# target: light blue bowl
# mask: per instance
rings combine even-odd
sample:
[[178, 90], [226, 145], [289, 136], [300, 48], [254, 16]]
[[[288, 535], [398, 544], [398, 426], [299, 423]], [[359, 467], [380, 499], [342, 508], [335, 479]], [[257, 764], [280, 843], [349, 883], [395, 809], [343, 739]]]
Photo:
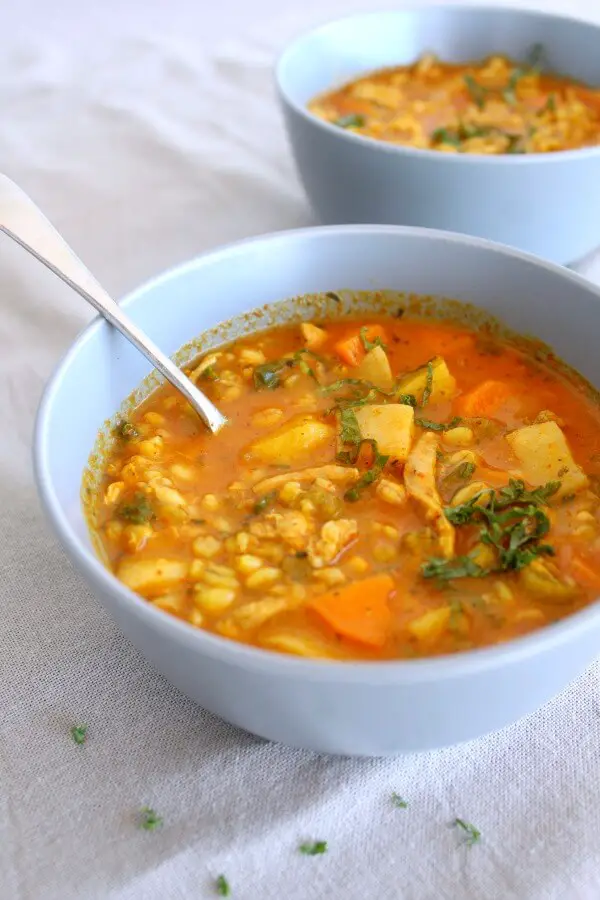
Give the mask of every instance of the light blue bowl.
[[[430, 660], [380, 663], [331, 663], [298, 659], [245, 646], [193, 628], [133, 594], [101, 564], [92, 547], [80, 501], [81, 477], [100, 429], [149, 372], [149, 363], [103, 320], [96, 320], [73, 345], [48, 385], [38, 413], [34, 451], [38, 488], [51, 524], [72, 561], [122, 631], [171, 682], [203, 706], [235, 724], [264, 737], [300, 747], [337, 754], [382, 755], [434, 748], [473, 738], [517, 720], [552, 697], [593, 660], [600, 645], [600, 605], [594, 605], [553, 626], [499, 647]], [[130, 316], [169, 354], [221, 321], [285, 298], [344, 289], [371, 291], [385, 288], [424, 295], [453, 297], [481, 306], [519, 332], [538, 334], [596, 385], [600, 387], [600, 356], [596, 350], [600, 325], [600, 290], [573, 273], [515, 251], [476, 239], [425, 230], [379, 226], [352, 226], [305, 230], [255, 238], [209, 254], [152, 280], [123, 301]], [[244, 327], [255, 327], [252, 316], [244, 318]]]
[[365, 138], [325, 122], [309, 113], [305, 105], [317, 95], [375, 69], [411, 63], [428, 50], [445, 60], [458, 62], [500, 53], [522, 60], [533, 44], [542, 43], [551, 69], [600, 87], [600, 26], [544, 13], [509, 9], [442, 6], [360, 15], [327, 24], [299, 38], [282, 54], [276, 69], [277, 85], [295, 161], [305, 189], [315, 212], [323, 223], [378, 223], [412, 225], [452, 230], [507, 243], [564, 265], [576, 262], [600, 244], [600, 146], [550, 154], [483, 156], [451, 154], [407, 148]]

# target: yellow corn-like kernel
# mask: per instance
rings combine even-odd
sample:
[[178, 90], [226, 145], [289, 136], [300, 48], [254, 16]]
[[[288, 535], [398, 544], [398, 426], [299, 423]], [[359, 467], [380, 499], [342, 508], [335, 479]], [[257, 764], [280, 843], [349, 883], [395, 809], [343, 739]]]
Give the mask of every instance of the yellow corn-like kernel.
[[203, 626], [204, 622], [204, 617], [202, 613], [199, 609], [195, 608], [190, 611], [188, 615], [188, 621], [194, 626], [199, 628]]
[[119, 539], [124, 529], [124, 523], [116, 520], [112, 520], [106, 525], [105, 532], [106, 538], [110, 541], [115, 541]]
[[473, 443], [474, 437], [473, 430], [465, 426], [459, 426], [446, 431], [443, 438], [445, 443], [454, 447], [468, 447]]
[[252, 417], [251, 421], [253, 426], [259, 428], [265, 428], [273, 426], [280, 422], [284, 415], [283, 409], [279, 408], [267, 408], [256, 412]]
[[243, 347], [239, 353], [239, 362], [244, 365], [256, 366], [264, 364], [266, 362], [266, 358], [264, 354], [261, 350], [255, 349], [248, 347]]
[[502, 600], [507, 602], [511, 602], [513, 600], [514, 596], [512, 589], [502, 581], [498, 580], [494, 582], [494, 590], [497, 596]]
[[213, 494], [206, 494], [202, 500], [202, 504], [206, 510], [214, 511], [220, 507], [220, 502], [218, 498]]
[[490, 501], [490, 494], [488, 485], [481, 481], [474, 481], [457, 491], [452, 498], [450, 505], [454, 507], [470, 501], [474, 497], [481, 492], [483, 492], [482, 496], [477, 500], [476, 505], [483, 506], [487, 506]]
[[279, 492], [279, 498], [282, 503], [288, 506], [292, 505], [302, 492], [301, 486], [298, 482], [290, 481], [283, 486]]
[[236, 400], [241, 396], [242, 392], [242, 388], [238, 385], [232, 385], [228, 387], [221, 391], [221, 399], [225, 402], [232, 402]]
[[131, 552], [137, 552], [143, 548], [153, 533], [152, 527], [148, 524], [134, 524], [126, 526], [123, 533], [127, 548]]
[[373, 557], [379, 562], [390, 562], [397, 557], [397, 547], [389, 542], [378, 542], [373, 549]]
[[249, 575], [246, 581], [246, 585], [248, 588], [253, 590], [262, 588], [271, 585], [280, 579], [282, 574], [281, 570], [279, 568], [271, 567], [264, 567]]
[[105, 504], [110, 505], [118, 501], [125, 485], [123, 481], [115, 481], [108, 486], [105, 493], [104, 500]]
[[203, 577], [205, 569], [205, 562], [200, 559], [196, 559], [190, 564], [189, 575], [190, 578], [196, 580], [201, 580]]
[[235, 590], [239, 587], [239, 583], [232, 570], [228, 570], [229, 574], [224, 574], [223, 572], [215, 571], [211, 568], [207, 568], [204, 573], [203, 578], [204, 583], [212, 587], [217, 587]]
[[193, 543], [192, 548], [195, 555], [206, 558], [211, 558], [220, 552], [222, 544], [210, 534], [205, 536], [199, 536]]
[[136, 449], [141, 455], [149, 459], [155, 459], [161, 456], [163, 445], [163, 438], [156, 436], [150, 439], [145, 439], [138, 443]]
[[179, 463], [175, 463], [170, 468], [171, 474], [178, 480], [186, 482], [194, 482], [197, 477], [197, 472], [193, 467]]
[[347, 560], [347, 567], [351, 570], [352, 574], [356, 574], [358, 575], [366, 573], [370, 567], [368, 562], [362, 557], [358, 556], [354, 556]]
[[145, 413], [143, 417], [144, 421], [152, 425], [161, 426], [165, 421], [165, 417], [159, 413], [152, 411], [148, 411], [150, 412]]
[[235, 537], [236, 544], [238, 549], [240, 553], [245, 553], [249, 549], [251, 541], [251, 536], [246, 532], [239, 532]]
[[315, 578], [316, 578], [329, 586], [333, 586], [341, 584], [346, 581], [346, 577], [341, 569], [333, 567], [317, 570], [313, 573]]
[[263, 560], [259, 557], [249, 554], [243, 554], [236, 559], [236, 569], [243, 574], [250, 574], [263, 566]]
[[404, 486], [389, 479], [379, 479], [376, 488], [376, 493], [379, 498], [390, 505], [401, 506], [405, 504], [407, 499], [407, 493]]
[[195, 602], [204, 611], [210, 613], [219, 613], [228, 608], [234, 601], [236, 596], [236, 592], [233, 588], [210, 587], [206, 587], [198, 585], [195, 591]]

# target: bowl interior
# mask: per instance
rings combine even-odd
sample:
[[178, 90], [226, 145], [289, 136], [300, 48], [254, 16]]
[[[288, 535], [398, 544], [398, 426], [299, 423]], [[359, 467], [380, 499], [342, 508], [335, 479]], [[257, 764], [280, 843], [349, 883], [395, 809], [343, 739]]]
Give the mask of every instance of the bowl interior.
[[447, 6], [415, 9], [355, 16], [333, 22], [306, 34], [290, 45], [280, 59], [277, 70], [278, 85], [291, 103], [303, 107], [318, 94], [347, 82], [363, 73], [382, 68], [413, 63], [424, 52], [433, 52], [446, 61], [457, 62], [478, 59], [494, 54], [506, 54], [517, 60], [523, 59], [534, 44], [543, 45], [547, 67], [592, 85], [600, 85], [600, 26], [539, 12], [504, 9]]
[[[478, 240], [425, 230], [372, 226], [348, 226], [291, 232], [250, 240], [194, 261], [148, 283], [124, 301], [129, 314], [169, 355], [217, 323], [259, 306], [295, 296], [337, 290], [375, 291], [383, 289], [458, 299], [479, 306], [519, 333], [535, 335], [553, 346], [561, 357], [599, 388], [600, 384], [600, 356], [597, 352], [597, 335], [600, 328], [600, 290], [572, 273], [515, 251]], [[148, 362], [104, 321], [96, 321], [79, 338], [50, 382], [39, 413], [35, 446], [36, 470], [43, 499], [58, 531], [88, 557], [93, 554], [80, 499], [81, 479], [99, 431], [151, 371]]]

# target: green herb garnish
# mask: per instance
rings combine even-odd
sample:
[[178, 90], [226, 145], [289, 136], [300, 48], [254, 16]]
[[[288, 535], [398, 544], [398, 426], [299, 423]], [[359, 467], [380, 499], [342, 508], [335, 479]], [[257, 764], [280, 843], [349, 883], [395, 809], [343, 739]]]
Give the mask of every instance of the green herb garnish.
[[138, 430], [132, 423], [125, 421], [120, 421], [115, 428], [115, 432], [117, 436], [124, 440], [133, 440], [141, 436]]
[[468, 577], [473, 578], [482, 577], [488, 574], [488, 570], [484, 569], [469, 556], [459, 556], [452, 559], [440, 558], [432, 558], [422, 565], [421, 569], [421, 573], [424, 578], [433, 578], [444, 582], [459, 578]]
[[427, 362], [426, 381], [422, 396], [421, 405], [423, 407], [427, 404], [430, 398], [432, 392], [433, 384], [433, 366], [431, 361]]
[[473, 825], [457, 817], [452, 824], [461, 829], [465, 835], [464, 843], [470, 847], [479, 842], [481, 837], [481, 832]]
[[155, 514], [151, 505], [146, 495], [140, 492], [136, 492], [132, 497], [131, 501], [122, 503], [117, 509], [117, 513], [118, 517], [134, 524], [143, 524], [155, 519]]
[[459, 478], [465, 480], [469, 479], [474, 473], [476, 469], [476, 465], [473, 462], [465, 461], [456, 468], [452, 474], [454, 474]]
[[85, 723], [81, 725], [75, 725], [70, 729], [70, 733], [74, 742], [79, 745], [84, 744], [86, 738], [88, 727]]
[[285, 369], [290, 367], [294, 364], [292, 359], [274, 360], [255, 367], [253, 374], [253, 379], [255, 390], [267, 389], [272, 390], [281, 386], [281, 375]]
[[359, 479], [354, 486], [348, 489], [343, 496], [345, 500], [351, 502], [355, 502], [359, 500], [362, 492], [365, 488], [377, 481], [389, 459], [389, 455], [381, 455], [378, 450], [377, 442], [372, 439], [367, 441], [362, 441], [360, 447], [364, 444], [370, 444], [372, 448], [374, 458], [371, 466]]
[[520, 479], [510, 479], [508, 485], [499, 489], [496, 493], [496, 496], [494, 501], [496, 508], [503, 508], [516, 503], [542, 505], [547, 505], [548, 501], [559, 489], [561, 485], [561, 481], [553, 481], [532, 490], [526, 490], [524, 481]]
[[156, 830], [158, 828], [163, 824], [163, 819], [152, 809], [148, 807], [142, 807], [140, 811], [140, 827], [145, 830], [150, 831]]
[[411, 394], [405, 394], [401, 393], [396, 396], [395, 399], [398, 403], [416, 408], [417, 404], [417, 401], [415, 396]]
[[312, 856], [323, 854], [327, 852], [328, 846], [327, 841], [322, 841], [307, 842], [303, 843], [298, 847], [301, 854]]
[[216, 882], [216, 889], [217, 895], [223, 897], [227, 897], [231, 896], [231, 890], [230, 885], [225, 875], [222, 874], [217, 877]]
[[414, 423], [422, 428], [438, 432], [441, 432], [449, 430], [457, 426], [463, 420], [459, 417], [452, 417], [454, 418], [447, 423], [439, 423], [423, 418], [416, 418]]
[[275, 499], [277, 495], [277, 491], [273, 491], [264, 495], [258, 500], [254, 503], [253, 508], [253, 514], [258, 515], [261, 513], [271, 505]]
[[381, 347], [385, 351], [386, 346], [379, 335], [372, 341], [368, 339], [368, 329], [366, 325], [360, 329], [359, 334], [363, 347], [367, 352], [377, 347]]
[[364, 116], [357, 114], [347, 114], [349, 115], [342, 116], [334, 120], [332, 124], [342, 128], [361, 128], [365, 126], [366, 120]]
[[461, 139], [458, 132], [446, 127], [442, 127], [434, 130], [432, 134], [432, 139], [437, 142], [459, 147], [461, 144]]
[[479, 109], [483, 109], [486, 100], [487, 90], [483, 85], [476, 81], [472, 75], [466, 74], [463, 79], [471, 98]]
[[401, 797], [397, 792], [393, 792], [391, 798], [392, 803], [395, 807], [404, 809], [408, 808], [408, 802]]
[[339, 410], [339, 417], [341, 429], [340, 436], [340, 440], [345, 444], [356, 444], [360, 443], [362, 439], [359, 425], [354, 412], [352, 408], [345, 408]]
[[201, 372], [200, 377], [209, 381], [218, 381], [218, 374], [213, 366], [208, 366]]

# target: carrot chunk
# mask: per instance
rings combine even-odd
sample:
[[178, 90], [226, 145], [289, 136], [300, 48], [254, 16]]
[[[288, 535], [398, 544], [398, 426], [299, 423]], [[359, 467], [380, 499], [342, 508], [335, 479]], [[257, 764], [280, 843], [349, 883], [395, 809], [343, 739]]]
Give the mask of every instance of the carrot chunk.
[[596, 571], [589, 562], [578, 555], [574, 555], [571, 561], [571, 572], [576, 581], [584, 587], [593, 590], [600, 589], [600, 571]]
[[307, 605], [329, 624], [337, 633], [347, 638], [372, 647], [384, 646], [389, 634], [392, 618], [388, 603], [390, 596], [394, 590], [394, 582], [390, 575], [380, 574], [341, 587], [328, 593], [316, 596], [310, 600]]
[[[351, 367], [355, 367], [359, 365], [365, 357], [366, 353], [360, 334], [355, 332], [336, 342], [334, 346], [335, 351], [343, 362]], [[380, 338], [384, 343], [386, 339], [386, 332], [383, 326], [379, 324], [366, 325], [362, 331], [368, 341], [374, 342], [376, 338]]]
[[514, 390], [504, 382], [495, 380], [486, 380], [468, 393], [458, 398], [456, 402], [456, 407], [458, 414], [467, 417], [491, 416], [508, 401], [514, 397]]

